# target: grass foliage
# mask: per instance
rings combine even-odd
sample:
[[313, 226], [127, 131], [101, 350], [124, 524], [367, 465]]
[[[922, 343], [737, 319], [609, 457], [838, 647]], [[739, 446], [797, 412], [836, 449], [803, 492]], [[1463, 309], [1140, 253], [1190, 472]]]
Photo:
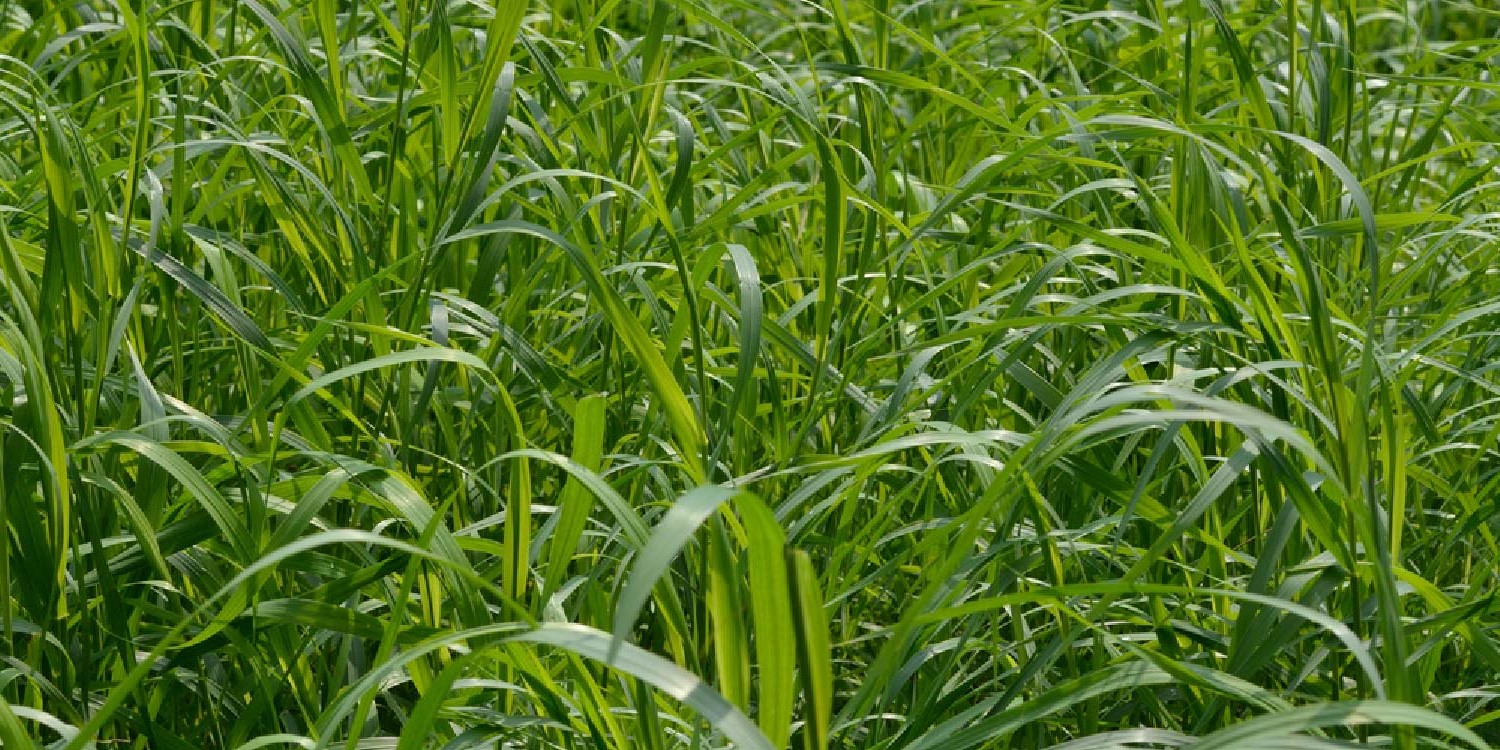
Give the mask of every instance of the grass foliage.
[[1496, 509], [1500, 491], [1500, 79], [1500, 13], [1471, 0], [0, 0], [0, 745], [8, 748], [479, 748], [832, 750], [1477, 747], [1500, 735]]

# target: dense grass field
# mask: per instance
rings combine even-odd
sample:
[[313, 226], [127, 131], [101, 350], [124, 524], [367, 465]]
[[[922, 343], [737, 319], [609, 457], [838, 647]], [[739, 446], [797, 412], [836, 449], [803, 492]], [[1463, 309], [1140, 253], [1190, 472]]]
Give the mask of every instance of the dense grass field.
[[1500, 9], [1482, 0], [0, 0], [0, 747], [10, 748], [847, 750], [1471, 748], [1500, 740], [1500, 77]]

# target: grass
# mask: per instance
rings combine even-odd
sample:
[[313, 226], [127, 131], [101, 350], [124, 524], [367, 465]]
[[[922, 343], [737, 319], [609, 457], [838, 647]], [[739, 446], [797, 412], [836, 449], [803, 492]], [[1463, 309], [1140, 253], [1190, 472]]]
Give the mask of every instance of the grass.
[[1500, 739], [1496, 497], [1500, 497], [1500, 133], [1500, 16], [1488, 3], [1459, 0], [827, 0], [0, 0], [0, 718], [3, 748], [558, 748], [882, 750], [1475, 747]]

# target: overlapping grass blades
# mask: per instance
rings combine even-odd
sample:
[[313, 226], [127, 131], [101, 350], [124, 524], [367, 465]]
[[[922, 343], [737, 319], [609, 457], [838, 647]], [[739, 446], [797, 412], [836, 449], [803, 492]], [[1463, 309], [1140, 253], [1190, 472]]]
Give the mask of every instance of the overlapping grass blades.
[[1500, 14], [1464, 0], [932, 0], [532, 0], [0, 0], [0, 748], [674, 748], [837, 749], [1482, 747], [1499, 737], [1495, 499], [1500, 491], [1500, 154], [1495, 153]]

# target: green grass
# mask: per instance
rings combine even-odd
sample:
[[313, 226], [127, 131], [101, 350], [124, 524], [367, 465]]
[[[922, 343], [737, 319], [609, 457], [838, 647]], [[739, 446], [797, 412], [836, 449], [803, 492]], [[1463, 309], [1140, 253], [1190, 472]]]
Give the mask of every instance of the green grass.
[[834, 750], [1475, 747], [1499, 740], [1500, 451], [1500, 13], [1486, 0], [69, 0], [0, 0], [0, 747], [9, 748], [478, 748]]

